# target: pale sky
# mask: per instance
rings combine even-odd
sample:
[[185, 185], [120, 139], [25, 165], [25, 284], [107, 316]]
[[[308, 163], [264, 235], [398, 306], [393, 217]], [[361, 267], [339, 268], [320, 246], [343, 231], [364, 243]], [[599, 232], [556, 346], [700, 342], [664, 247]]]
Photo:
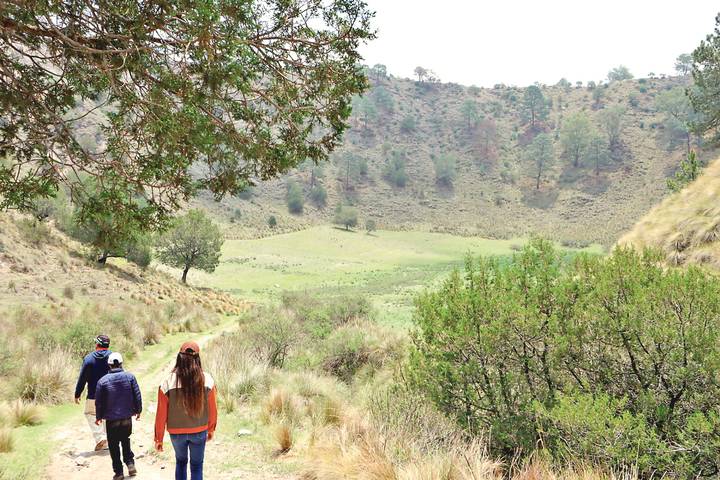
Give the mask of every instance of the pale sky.
[[604, 79], [611, 68], [624, 63], [636, 77], [645, 77], [649, 72], [672, 74], [675, 57], [682, 53], [689, 53], [713, 30], [715, 17], [720, 11], [718, 0], [601, 0], [367, 0], [369, 7], [376, 11], [375, 25], [379, 37], [361, 50], [367, 64], [384, 63], [392, 75], [412, 78], [414, 67], [421, 66], [433, 70], [443, 82], [454, 82], [466, 85], [491, 86], [497, 83], [524, 86], [537, 82], [553, 84], [564, 76], [572, 82]]

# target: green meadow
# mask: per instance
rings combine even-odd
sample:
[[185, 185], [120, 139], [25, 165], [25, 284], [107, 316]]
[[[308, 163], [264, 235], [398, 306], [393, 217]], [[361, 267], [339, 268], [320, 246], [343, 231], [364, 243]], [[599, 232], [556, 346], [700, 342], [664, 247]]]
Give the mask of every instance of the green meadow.
[[[418, 292], [434, 283], [462, 264], [466, 255], [511, 256], [514, 250], [524, 244], [525, 239], [495, 240], [446, 234], [411, 231], [380, 231], [369, 234], [363, 231], [349, 231], [329, 226], [321, 226], [301, 231], [253, 240], [227, 240], [223, 246], [221, 264], [213, 274], [194, 273], [194, 281], [209, 287], [218, 288], [243, 298], [262, 303], [277, 300], [283, 291], [303, 290], [316, 295], [364, 294], [372, 299], [382, 320], [389, 324], [405, 324], [411, 313], [413, 299]], [[600, 252], [600, 247], [592, 247], [587, 251]]]

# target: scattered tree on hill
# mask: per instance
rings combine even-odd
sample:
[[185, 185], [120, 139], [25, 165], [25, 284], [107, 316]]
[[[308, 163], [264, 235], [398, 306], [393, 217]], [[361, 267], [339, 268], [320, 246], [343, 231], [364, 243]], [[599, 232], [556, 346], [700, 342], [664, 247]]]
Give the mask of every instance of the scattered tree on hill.
[[700, 174], [701, 174], [702, 166], [697, 158], [694, 150], [691, 150], [686, 159], [681, 162], [679, 170], [675, 173], [674, 178], [667, 180], [667, 187], [674, 192], [678, 192], [697, 179]]
[[536, 180], [536, 190], [539, 190], [542, 177], [546, 170], [551, 167], [555, 160], [555, 156], [553, 146], [553, 141], [549, 133], [541, 133], [536, 136], [528, 147], [525, 154], [527, 159], [534, 164], [535, 170], [534, 176]]
[[592, 96], [594, 103], [593, 105], [596, 109], [601, 107], [602, 105], [603, 100], [605, 96], [605, 88], [602, 87], [604, 86], [599, 86], [596, 88], [594, 88], [592, 92]]
[[619, 146], [621, 142], [621, 137], [624, 127], [624, 122], [625, 108], [621, 105], [614, 105], [604, 109], [598, 114], [600, 124], [607, 137], [610, 148], [613, 149]]
[[536, 85], [531, 85], [525, 89], [523, 100], [523, 110], [526, 120], [530, 121], [531, 127], [535, 127], [536, 120], [542, 120], [546, 118], [548, 113], [547, 103], [543, 94], [539, 87]]
[[352, 190], [361, 177], [366, 176], [368, 171], [367, 160], [366, 158], [351, 151], [344, 151], [340, 158], [340, 165], [339, 173], [341, 176], [345, 191]]
[[222, 233], [217, 225], [200, 210], [193, 210], [173, 220], [171, 228], [161, 236], [158, 242], [158, 255], [161, 262], [174, 267], [182, 268], [182, 282], [187, 283], [187, 273], [192, 268], [197, 268], [210, 273], [214, 271], [219, 263], [222, 245], [224, 241]]
[[477, 124], [481, 117], [476, 102], [468, 99], [464, 101], [461, 107], [461, 114], [465, 125], [468, 130], [474, 128]]
[[475, 85], [470, 85], [472, 86], [468, 87], [468, 92], [470, 95], [477, 96], [479, 95], [481, 91], [480, 87], [478, 87]]
[[382, 64], [376, 64], [370, 69], [370, 73], [377, 83], [387, 78], [387, 67]]
[[363, 127], [363, 128], [367, 130], [372, 122], [377, 118], [377, 110], [374, 103], [366, 97], [357, 96], [353, 98], [352, 105], [352, 109], [356, 117]]
[[320, 184], [315, 185], [310, 191], [309, 196], [314, 205], [318, 207], [323, 207], [326, 205], [327, 197], [327, 192], [325, 188]]
[[339, 204], [336, 208], [333, 223], [344, 226], [346, 230], [348, 230], [353, 227], [357, 226], [358, 222], [358, 213], [355, 207]]
[[589, 90], [593, 90], [598, 87], [595, 81], [592, 80], [587, 82], [587, 89]]
[[414, 70], [414, 74], [416, 75], [418, 79], [417, 81], [421, 83], [425, 81], [429, 75], [429, 71], [423, 67], [419, 66], [417, 66]]
[[402, 133], [407, 134], [413, 133], [417, 128], [417, 120], [415, 116], [411, 115], [406, 115], [402, 120], [400, 124], [400, 129]]
[[678, 74], [682, 75], [686, 75], [691, 72], [693, 65], [693, 58], [691, 54], [684, 53], [680, 55], [676, 58], [675, 65], [675, 69]]
[[[232, 8], [224, 2], [126, 2], [115, 6], [99, 2], [2, 2], [0, 8], [0, 100], [3, 115], [0, 143], [11, 162], [0, 169], [0, 207], [28, 208], [34, 199], [49, 196], [61, 185], [76, 182], [75, 172], [82, 172], [103, 182], [101, 193], [82, 196], [79, 218], [87, 218], [87, 211], [98, 210], [133, 219], [145, 229], [162, 226], [181, 203], [201, 190], [208, 190], [217, 197], [237, 193], [253, 177], [271, 178], [287, 171], [306, 159], [323, 160], [339, 145], [347, 125], [349, 99], [364, 90], [368, 81], [358, 67], [360, 46], [375, 36], [370, 25], [372, 13], [362, 0], [299, 1], [255, 0]], [[80, 143], [76, 126], [84, 120], [69, 112], [84, 99], [100, 99], [104, 148], [93, 153]]]
[[405, 152], [401, 150], [396, 150], [394, 149], [389, 151], [383, 171], [383, 177], [391, 184], [397, 187], [405, 187], [408, 180], [408, 176], [405, 169]]
[[477, 146], [479, 155], [483, 161], [488, 162], [495, 160], [497, 143], [497, 125], [494, 119], [485, 117], [479, 123], [477, 129]]
[[608, 163], [610, 157], [609, 153], [607, 140], [601, 135], [596, 132], [593, 132], [588, 145], [586, 156], [588, 162], [594, 166], [595, 175], [599, 175], [600, 167]]
[[612, 69], [608, 74], [608, 79], [610, 82], [617, 81], [628, 80], [634, 78], [632, 74], [626, 66], [622, 65]]
[[291, 180], [287, 184], [287, 188], [286, 199], [289, 212], [295, 214], [302, 214], [304, 206], [304, 196], [302, 187], [296, 182]]
[[371, 233], [375, 231], [376, 231], [376, 224], [375, 220], [371, 219], [369, 219], [365, 222], [365, 226], [367, 233]]
[[718, 98], [720, 90], [720, 14], [716, 18], [716, 27], [714, 33], [710, 34], [693, 52], [693, 65], [692, 72], [694, 83], [694, 88], [688, 91], [694, 111], [698, 113], [698, 117], [693, 126], [699, 135], [712, 132], [714, 143], [720, 141], [720, 102]]
[[567, 79], [563, 77], [557, 82], [557, 86], [566, 90], [570, 89], [572, 85]]
[[271, 228], [275, 228], [277, 225], [277, 220], [275, 216], [273, 215], [272, 215], [268, 217], [268, 221], [267, 222], [269, 227]]
[[457, 160], [455, 156], [450, 154], [442, 154], [434, 158], [435, 175], [437, 184], [446, 187], [452, 187], [454, 181], [457, 175], [456, 167], [457, 163]]
[[582, 112], [578, 112], [573, 114], [568, 115], [564, 122], [560, 132], [560, 139], [564, 153], [571, 161], [573, 167], [578, 168], [583, 158], [592, 137], [592, 129], [590, 121], [586, 114]]
[[377, 86], [370, 91], [370, 95], [375, 105], [379, 108], [387, 112], [393, 111], [394, 107], [394, 101], [392, 96], [384, 86]]
[[[668, 147], [673, 148], [677, 145], [679, 140], [685, 143], [687, 155], [690, 153], [694, 125], [701, 122], [701, 116], [696, 113], [691, 102], [691, 97], [688, 97], [686, 90], [682, 87], [676, 87], [670, 90], [661, 92], [656, 98], [656, 107], [660, 112], [665, 113], [665, 118], [663, 121], [667, 138]], [[696, 90], [690, 89], [691, 94]]]

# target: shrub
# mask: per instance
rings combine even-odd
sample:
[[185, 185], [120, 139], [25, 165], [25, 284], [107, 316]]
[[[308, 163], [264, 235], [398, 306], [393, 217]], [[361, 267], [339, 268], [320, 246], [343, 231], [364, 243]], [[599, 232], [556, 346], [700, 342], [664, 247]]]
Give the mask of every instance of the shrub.
[[273, 215], [272, 215], [268, 217], [268, 221], [267, 222], [269, 227], [271, 228], [275, 228], [277, 225], [277, 220], [275, 216]]
[[63, 297], [69, 299], [73, 299], [74, 297], [74, 291], [72, 287], [73, 286], [68, 285], [63, 288]]
[[358, 222], [358, 213], [356, 208], [354, 207], [343, 205], [338, 205], [336, 209], [334, 218], [333, 219], [333, 223], [344, 226], [347, 231], [352, 227], [357, 226]]
[[417, 128], [417, 121], [415, 117], [411, 115], [407, 115], [401, 120], [400, 129], [402, 133], [407, 134], [414, 133]]
[[377, 228], [375, 220], [369, 219], [365, 221], [365, 227], [367, 232], [370, 233], [374, 231], [376, 231]]
[[[714, 379], [720, 356], [720, 280], [696, 268], [664, 269], [658, 252], [617, 249], [606, 259], [581, 254], [568, 264], [549, 242], [535, 239], [505, 267], [493, 259], [468, 259], [465, 274], [454, 273], [438, 291], [423, 294], [417, 301], [417, 333], [407, 373], [412, 385], [427, 393], [437, 406], [473, 431], [492, 431], [491, 452], [510, 457], [519, 449], [530, 453], [540, 439], [550, 453], [560, 459], [570, 450], [583, 452], [581, 460], [605, 459], [610, 467], [625, 468], [634, 463], [627, 452], [643, 452], [640, 475], [661, 474], [687, 478], [706, 474], [720, 467], [720, 422], [715, 405], [720, 389]], [[614, 443], [603, 443], [610, 432], [617, 436]]]
[[267, 309], [262, 311], [260, 318], [244, 327], [243, 332], [255, 354], [257, 358], [271, 367], [282, 368], [293, 344], [297, 341], [298, 327], [292, 319], [272, 309]]
[[434, 162], [436, 181], [439, 185], [446, 187], [451, 187], [457, 175], [456, 167], [457, 161], [455, 156], [451, 155], [441, 155], [434, 160]]
[[35, 247], [38, 247], [43, 244], [48, 242], [52, 236], [50, 229], [47, 224], [46, 224], [35, 219], [22, 218], [17, 223], [18, 229], [22, 237], [31, 245]]

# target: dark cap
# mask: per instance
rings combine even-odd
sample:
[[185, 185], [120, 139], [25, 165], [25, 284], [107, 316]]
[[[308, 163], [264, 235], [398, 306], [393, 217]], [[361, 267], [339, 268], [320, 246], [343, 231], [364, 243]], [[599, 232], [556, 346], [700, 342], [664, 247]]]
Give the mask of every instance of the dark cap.
[[200, 348], [198, 344], [196, 342], [192, 341], [188, 341], [184, 343], [183, 343], [180, 349], [180, 353], [192, 355], [198, 355], [200, 352]]
[[96, 344], [97, 345], [103, 348], [109, 348], [110, 344], [110, 340], [109, 336], [102, 334], [97, 336], [95, 340]]

